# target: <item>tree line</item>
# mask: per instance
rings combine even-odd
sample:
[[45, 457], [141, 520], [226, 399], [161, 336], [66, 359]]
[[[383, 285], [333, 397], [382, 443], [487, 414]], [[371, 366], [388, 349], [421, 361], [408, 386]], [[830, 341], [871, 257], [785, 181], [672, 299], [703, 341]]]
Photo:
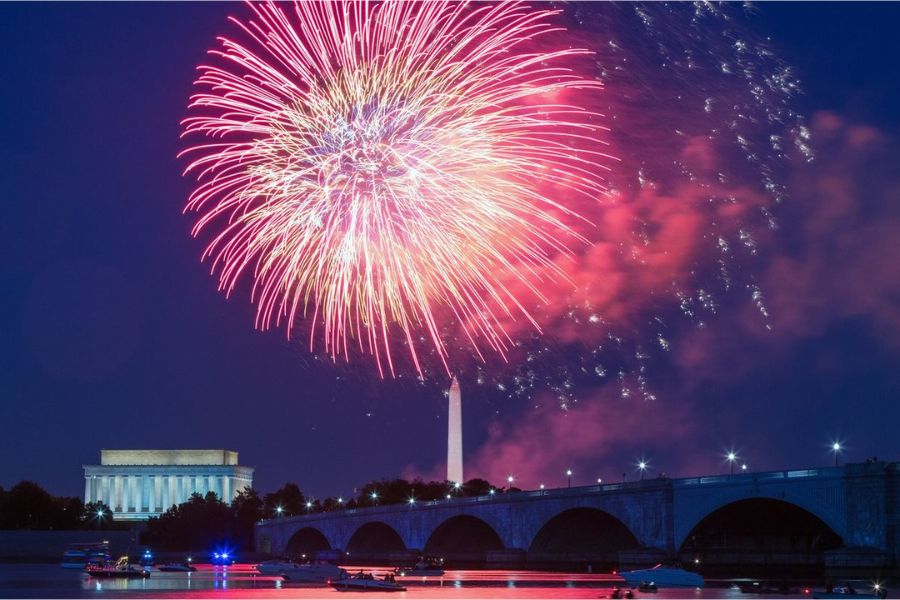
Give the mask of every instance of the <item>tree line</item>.
[[22, 481], [7, 490], [0, 487], [0, 530], [68, 530], [91, 529], [124, 529], [128, 526], [113, 522], [110, 508], [101, 502], [93, 502], [85, 505], [81, 499], [76, 497], [54, 496], [32, 481]]
[[[254, 525], [261, 520], [288, 517], [311, 513], [386, 505], [414, 503], [507, 492], [519, 489], [496, 487], [482, 479], [473, 479], [460, 486], [445, 482], [395, 478], [368, 482], [355, 490], [353, 496], [319, 498], [308, 496], [294, 483], [287, 483], [275, 491], [262, 496], [252, 488], [241, 489], [229, 504], [212, 492], [205, 495], [194, 494], [184, 503], [172, 506], [158, 517], [150, 518], [141, 537], [141, 542], [161, 551], [203, 551], [219, 547], [246, 551], [254, 548]], [[134, 525], [112, 521], [112, 511], [104, 503], [94, 502], [85, 505], [78, 497], [55, 497], [32, 481], [22, 481], [8, 490], [0, 489], [0, 529], [54, 530], [103, 529], [126, 529]]]

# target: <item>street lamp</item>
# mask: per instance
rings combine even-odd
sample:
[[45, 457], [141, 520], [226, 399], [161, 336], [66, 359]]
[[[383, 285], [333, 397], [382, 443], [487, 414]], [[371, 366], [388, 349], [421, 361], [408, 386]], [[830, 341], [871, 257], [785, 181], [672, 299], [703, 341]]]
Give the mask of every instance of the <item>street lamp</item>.
[[843, 450], [843, 448], [839, 441], [834, 441], [831, 448], [834, 454], [834, 466], [838, 466], [839, 453]]
[[726, 456], [726, 460], [730, 463], [730, 472], [732, 476], [734, 473], [734, 465], [737, 458], [737, 454], [733, 451], [729, 451]]
[[637, 463], [637, 466], [640, 472], [640, 479], [643, 480], [645, 472], [648, 466], [647, 463], [643, 460], [642, 460]]
[[312, 509], [313, 504], [311, 501], [307, 501], [306, 503], [306, 507], [308, 511]]
[[746, 472], [748, 468], [747, 464], [745, 463], [743, 463], [741, 467], [741, 470], [744, 472]]
[[378, 496], [377, 492], [373, 491], [370, 496], [373, 502], [373, 503], [377, 504], [377, 500]]
[[571, 487], [571, 478], [573, 473], [571, 469], [567, 469], [566, 471], [566, 475], [568, 480], [568, 487]]
[[279, 517], [280, 516], [281, 516], [283, 512], [283, 507], [281, 506], [277, 506], [275, 510]]

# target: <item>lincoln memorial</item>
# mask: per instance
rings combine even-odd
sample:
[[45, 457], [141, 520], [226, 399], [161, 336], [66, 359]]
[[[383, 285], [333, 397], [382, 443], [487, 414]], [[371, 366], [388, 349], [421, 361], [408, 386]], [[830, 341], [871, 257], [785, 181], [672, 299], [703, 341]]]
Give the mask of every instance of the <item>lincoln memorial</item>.
[[187, 501], [194, 492], [203, 495], [213, 492], [226, 502], [230, 502], [239, 491], [252, 485], [253, 467], [238, 466], [238, 452], [226, 450], [101, 450], [100, 465], [84, 465], [85, 483], [85, 503], [101, 501], [110, 507], [116, 520], [144, 520], [161, 514], [173, 505]]

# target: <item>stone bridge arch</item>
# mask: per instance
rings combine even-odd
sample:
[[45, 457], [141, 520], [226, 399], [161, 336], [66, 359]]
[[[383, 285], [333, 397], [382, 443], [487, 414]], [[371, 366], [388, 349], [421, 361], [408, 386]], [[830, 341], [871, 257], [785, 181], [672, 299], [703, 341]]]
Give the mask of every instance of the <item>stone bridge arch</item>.
[[362, 559], [372, 556], [382, 556], [390, 553], [401, 552], [407, 549], [405, 542], [395, 528], [381, 520], [371, 520], [360, 525], [349, 538], [346, 544], [345, 550], [351, 558]]
[[844, 547], [844, 540], [818, 516], [794, 503], [785, 500], [755, 496], [734, 501], [716, 509], [698, 522], [687, 534], [676, 553], [683, 563], [697, 563], [705, 573], [732, 572], [737, 568], [748, 574], [757, 572], [771, 574], [780, 570], [795, 573], [820, 573], [825, 565], [826, 553]]
[[713, 493], [697, 494], [690, 494], [680, 498], [676, 507], [674, 551], [680, 551], [691, 532], [705, 519], [717, 511], [738, 502], [754, 499], [780, 501], [796, 507], [810, 514], [820, 520], [842, 540], [847, 540], [847, 524], [845, 515], [840, 514], [838, 510], [813, 494], [792, 493], [788, 489], [761, 490], [755, 486], [749, 489], [729, 489], [717, 490]]
[[566, 509], [546, 521], [537, 532], [527, 550], [528, 561], [545, 563], [556, 562], [585, 562], [596, 565], [605, 564], [612, 565], [617, 564], [619, 551], [635, 549], [642, 545], [626, 524], [606, 511], [597, 508], [584, 506]]
[[332, 548], [331, 544], [324, 534], [318, 529], [310, 526], [297, 528], [287, 540], [285, 546], [285, 553], [292, 556], [313, 556], [317, 550], [328, 550]]
[[428, 555], [441, 556], [446, 560], [456, 563], [479, 563], [484, 562], [490, 552], [504, 550], [505, 545], [498, 531], [489, 523], [483, 519], [469, 514], [458, 514], [445, 519], [436, 526], [429, 536], [423, 547], [423, 552]]

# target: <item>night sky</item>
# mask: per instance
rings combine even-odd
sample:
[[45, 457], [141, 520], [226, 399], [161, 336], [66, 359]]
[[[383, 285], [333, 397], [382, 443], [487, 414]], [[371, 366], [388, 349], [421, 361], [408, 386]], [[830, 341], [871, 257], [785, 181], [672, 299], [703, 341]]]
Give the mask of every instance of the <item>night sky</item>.
[[[256, 467], [255, 485], [264, 493], [292, 480], [311, 496], [345, 495], [367, 480], [403, 474], [442, 477], [446, 427], [446, 380], [434, 374], [421, 383], [411, 376], [381, 380], [369, 363], [335, 367], [277, 329], [263, 333], [253, 329], [253, 308], [244, 292], [226, 300], [200, 257], [204, 243], [189, 236], [193, 218], [181, 213], [193, 181], [182, 176], [180, 128], [197, 65], [225, 30], [227, 15], [247, 13], [239, 4], [4, 4], [0, 5], [0, 107], [2, 111], [0, 239], [0, 486], [31, 478], [57, 494], [82, 494], [82, 464], [98, 463], [100, 448], [229, 448], [240, 452], [240, 463]], [[779, 226], [755, 270], [771, 316], [771, 329], [748, 323], [752, 302], [730, 298], [705, 324], [671, 327], [670, 351], [646, 365], [655, 400], [622, 396], [615, 381], [575, 386], [567, 412], [540, 386], [523, 396], [507, 395], [491, 383], [478, 385], [473, 367], [462, 373], [467, 477], [514, 474], [522, 487], [564, 485], [566, 467], [575, 470], [574, 484], [633, 476], [636, 459], [647, 458], [653, 474], [687, 475], [725, 471], [722, 454], [734, 448], [753, 471], [830, 464], [829, 443], [837, 438], [848, 447], [841, 460], [898, 459], [900, 411], [900, 163], [896, 160], [900, 127], [900, 59], [894, 39], [900, 4], [791, 3], [763, 4], [741, 14], [747, 28], [766, 38], [800, 81], [805, 93], [792, 101], [812, 132], [815, 162], [787, 168], [782, 176], [790, 198], [778, 214]], [[567, 345], [560, 353], [568, 361], [577, 350]]]

